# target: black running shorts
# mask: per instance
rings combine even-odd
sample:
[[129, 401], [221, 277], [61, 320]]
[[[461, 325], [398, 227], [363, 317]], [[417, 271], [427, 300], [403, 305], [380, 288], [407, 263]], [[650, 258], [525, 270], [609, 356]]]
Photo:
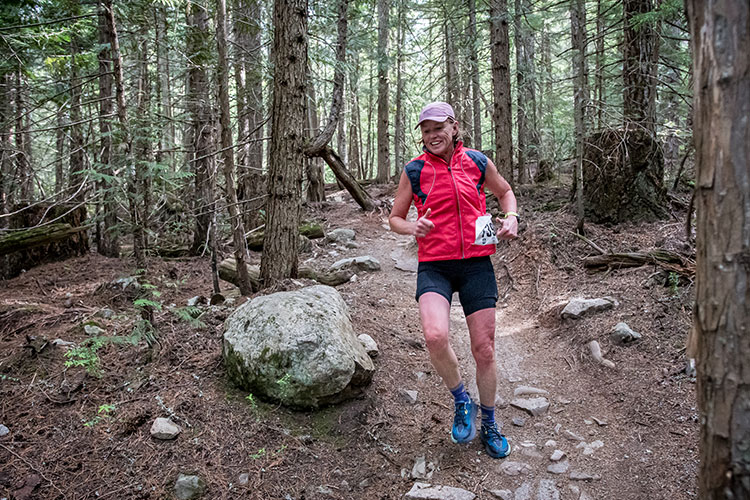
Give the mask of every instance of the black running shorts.
[[418, 268], [416, 299], [418, 301], [420, 296], [427, 292], [435, 292], [446, 298], [450, 304], [454, 292], [459, 292], [459, 300], [466, 316], [482, 309], [495, 307], [498, 296], [498, 291], [493, 266], [489, 256], [466, 259], [420, 262]]

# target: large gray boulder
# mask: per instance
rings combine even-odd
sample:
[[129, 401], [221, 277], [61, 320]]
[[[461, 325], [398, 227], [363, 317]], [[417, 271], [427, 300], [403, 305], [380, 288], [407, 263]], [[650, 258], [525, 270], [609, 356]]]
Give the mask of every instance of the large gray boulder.
[[257, 395], [278, 401], [287, 406], [297, 408], [315, 408], [328, 404], [333, 404], [358, 395], [363, 387], [370, 382], [374, 371], [374, 365], [353, 329], [344, 300], [333, 287], [317, 285], [290, 292], [280, 292], [255, 298], [245, 303], [226, 319], [222, 354], [231, 380], [239, 386]]

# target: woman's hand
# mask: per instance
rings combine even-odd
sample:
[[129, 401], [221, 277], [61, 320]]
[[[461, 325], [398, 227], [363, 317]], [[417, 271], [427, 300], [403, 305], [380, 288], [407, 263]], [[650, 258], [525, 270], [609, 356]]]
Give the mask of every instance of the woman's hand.
[[517, 238], [518, 225], [518, 221], [516, 217], [511, 215], [506, 218], [498, 218], [498, 223], [499, 228], [496, 234], [498, 240], [511, 240]]
[[431, 208], [428, 208], [424, 215], [417, 220], [415, 226], [414, 235], [418, 238], [425, 237], [434, 227], [434, 223], [428, 219], [431, 212]]

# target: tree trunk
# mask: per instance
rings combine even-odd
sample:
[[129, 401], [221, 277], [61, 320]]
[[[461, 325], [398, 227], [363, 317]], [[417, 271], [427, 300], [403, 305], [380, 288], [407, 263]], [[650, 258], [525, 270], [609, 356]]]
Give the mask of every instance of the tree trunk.
[[352, 66], [350, 74], [350, 91], [349, 93], [351, 114], [350, 112], [349, 137], [348, 144], [349, 150], [347, 156], [349, 160], [349, 166], [359, 177], [359, 179], [364, 179], [363, 164], [361, 156], [362, 145], [361, 128], [361, 118], [359, 108], [359, 101], [358, 97], [359, 87], [358, 81], [359, 71], [358, 59]]
[[208, 234], [212, 211], [217, 208], [208, 201], [214, 197], [211, 195], [215, 157], [211, 155], [213, 143], [214, 128], [212, 107], [209, 100], [211, 95], [206, 69], [211, 61], [211, 52], [209, 48], [208, 18], [205, 6], [192, 2], [189, 7], [187, 37], [186, 41], [188, 53], [192, 54], [191, 65], [188, 70], [189, 86], [187, 104], [192, 125], [191, 136], [193, 140], [191, 147], [192, 161], [195, 174], [195, 188], [193, 210], [195, 214], [195, 226], [190, 254], [197, 255], [201, 253], [208, 240]]
[[230, 118], [229, 85], [229, 67], [226, 44], [226, 0], [217, 0], [216, 34], [218, 58], [217, 67], [219, 90], [220, 116], [220, 131], [226, 194], [228, 210], [230, 215], [230, 225], [232, 229], [235, 259], [238, 265], [238, 286], [242, 295], [249, 295], [253, 292], [249, 278], [246, 273], [245, 263], [248, 257], [244, 226], [240, 212], [234, 180], [234, 152], [232, 148], [232, 134]]
[[399, 175], [400, 171], [404, 167], [405, 145], [406, 133], [404, 123], [404, 80], [402, 76], [404, 57], [404, 46], [405, 32], [406, 28], [404, 19], [405, 9], [404, 1], [400, 0], [397, 5], [398, 10], [397, 17], [398, 20], [397, 31], [396, 92], [395, 101], [394, 134], [394, 150], [395, 156], [394, 175]]
[[623, 66], [624, 93], [623, 97], [624, 115], [626, 123], [632, 123], [644, 128], [651, 134], [655, 134], [656, 66], [656, 61], [658, 57], [658, 45], [659, 41], [657, 31], [651, 26], [651, 22], [636, 22], [636, 16], [650, 12], [654, 9], [652, 0], [625, 0], [623, 4], [624, 21]]
[[369, 179], [374, 178], [377, 174], [373, 169], [374, 157], [372, 144], [373, 128], [373, 109], [377, 106], [374, 103], [374, 97], [375, 93], [374, 86], [373, 66], [371, 63], [369, 66], [368, 84], [367, 101], [367, 131], [365, 137], [364, 146], [363, 150], [365, 155], [363, 173], [362, 179]]
[[[0, 120], [0, 215], [4, 215], [7, 211], [10, 186], [10, 180], [12, 173], [12, 150], [11, 139], [12, 125], [9, 120]], [[10, 72], [0, 72], [0, 84], [3, 90], [0, 94], [0, 116], [9, 116], [13, 113], [11, 103], [11, 90], [13, 86]], [[7, 218], [0, 216], [0, 228], [5, 228], [7, 225]]]
[[604, 18], [602, 14], [602, 0], [597, 0], [596, 35], [595, 77], [595, 102], [597, 121], [596, 119], [597, 130], [601, 130], [604, 126], [603, 114], [604, 104], [604, 70], [603, 66], [604, 62]]
[[[71, 55], [70, 62], [70, 124], [69, 128], [70, 140], [69, 183], [69, 192], [75, 201], [85, 201], [87, 193], [84, 187], [85, 177], [83, 171], [85, 167], [84, 143], [81, 119], [81, 89], [79, 77], [79, 34], [74, 30], [70, 36], [70, 51]], [[78, 0], [72, 2], [71, 16], [79, 15]]]
[[135, 166], [132, 176], [129, 180], [129, 199], [133, 240], [133, 250], [137, 269], [146, 269], [146, 252], [148, 245], [148, 218], [150, 210], [150, 199], [148, 183], [148, 167], [152, 159], [152, 147], [149, 136], [145, 133], [150, 123], [150, 86], [148, 66], [148, 43], [147, 28], [143, 28], [137, 43], [136, 52], [138, 59], [138, 83], [137, 88], [135, 130], [142, 130], [134, 136]]
[[[337, 123], [336, 140], [336, 148], [340, 153], [343, 162], [346, 164], [347, 160], [347, 151], [346, 128], [346, 102], [347, 104], [345, 93], [346, 89], [342, 87], [343, 96], [342, 94], [340, 115]], [[342, 86], [345, 86], [345, 75], [342, 71]], [[323, 200], [325, 200], [325, 188], [323, 191]]]
[[90, 228], [87, 226], [72, 226], [71, 224], [59, 222], [47, 225], [33, 227], [29, 229], [16, 231], [0, 235], [0, 256], [15, 252], [24, 251], [37, 246], [50, 244], [70, 237], [71, 235], [77, 234]]
[[[255, 228], [263, 224], [261, 211], [265, 203], [266, 190], [263, 175], [263, 145], [262, 141], [263, 113], [263, 52], [261, 34], [261, 8], [258, 0], [238, 0], [235, 9], [235, 24], [236, 42], [240, 50], [236, 57], [237, 62], [235, 66], [238, 99], [237, 106], [238, 122], [242, 124], [242, 128], [238, 127], [238, 143], [248, 142], [241, 150], [238, 159], [239, 176], [238, 181], [238, 197], [242, 203], [243, 221], [246, 228]], [[243, 80], [240, 86], [239, 78]]]
[[697, 211], [696, 236], [696, 296], [690, 345], [697, 347], [697, 392], [701, 418], [699, 497], [705, 500], [750, 498], [750, 372], [748, 368], [750, 309], [749, 293], [750, 217], [747, 207], [750, 203], [750, 129], [747, 122], [750, 111], [750, 59], [750, 8], [745, 0], [708, 2], [689, 0], [687, 4], [693, 53], [694, 115], [697, 174], [695, 204]]
[[517, 140], [517, 157], [518, 179], [519, 184], [523, 184], [527, 182], [526, 171], [526, 155], [528, 128], [526, 114], [527, 110], [526, 67], [526, 57], [524, 53], [525, 46], [524, 39], [524, 34], [522, 26], [522, 17], [525, 5], [522, 5], [522, 0], [515, 0], [514, 11], [514, 24], [516, 63], [516, 75], [517, 84], [516, 88], [517, 106], [516, 112]]
[[[247, 94], [246, 85], [246, 60], [248, 53], [248, 24], [254, 21], [250, 19], [243, 0], [235, 0], [233, 8], [233, 44], [235, 48], [233, 60], [235, 82], [236, 124], [237, 131], [236, 144], [236, 164], [239, 175], [238, 180], [238, 199], [243, 200], [245, 196], [245, 179], [248, 173], [247, 167], [249, 163], [248, 157], [249, 151], [249, 146], [246, 142], [248, 134], [248, 105], [246, 101]], [[246, 216], [242, 215], [244, 222]]]
[[9, 279], [32, 267], [43, 263], [60, 261], [73, 256], [86, 255], [89, 251], [87, 231], [91, 227], [85, 225], [86, 207], [76, 204], [57, 203], [49, 204], [43, 202], [30, 205], [23, 205], [21, 210], [6, 219], [11, 231], [0, 239], [0, 254], [4, 254], [0, 260], [0, 279]]
[[510, 50], [509, 45], [507, 0], [490, 0], [490, 29], [493, 96], [493, 112], [495, 151], [495, 163], [500, 173], [513, 186], [512, 163], [511, 88], [510, 83]]
[[297, 276], [299, 235], [298, 229], [300, 217], [304, 158], [303, 145], [304, 135], [307, 63], [307, 0], [275, 0], [273, 14], [274, 36], [272, 52], [272, 65], [274, 69], [273, 88], [272, 129], [271, 133], [266, 232], [261, 263], [261, 279], [264, 286], [270, 286], [282, 279]]
[[32, 200], [32, 194], [33, 190], [30, 153], [31, 149], [30, 144], [30, 137], [28, 131], [28, 119], [23, 118], [28, 116], [26, 113], [26, 104], [24, 82], [21, 73], [21, 69], [16, 70], [15, 87], [15, 156], [16, 176], [20, 189], [18, 200], [29, 204]]
[[460, 107], [460, 85], [457, 64], [458, 55], [456, 48], [456, 43], [453, 26], [453, 17], [448, 5], [446, 5], [443, 12], [443, 31], [444, 45], [443, 58], [445, 65], [445, 101], [452, 105], [457, 120], [463, 124], [461, 120], [461, 114], [458, 110]]
[[[112, 35], [109, 31], [106, 19], [106, 11], [102, 2], [99, 2], [99, 36], [100, 50], [98, 54], [99, 68], [99, 96], [101, 100], [99, 104], [99, 129], [101, 134], [99, 163], [102, 173], [109, 178], [113, 178], [112, 126], [110, 117], [114, 107], [112, 89], [113, 80], [112, 71], [112, 52], [110, 48], [110, 42]], [[117, 223], [117, 205], [114, 193], [115, 183], [103, 179], [99, 184], [98, 188], [103, 194], [103, 223], [98, 224], [97, 250], [99, 254], [109, 257], [118, 257], [120, 252], [118, 235], [115, 227]]]
[[574, 91], [574, 113], [576, 153], [575, 176], [575, 192], [577, 223], [577, 232], [582, 235], [584, 231], [584, 182], [583, 173], [584, 139], [586, 135], [586, 109], [588, 98], [585, 39], [586, 35], [585, 29], [586, 23], [585, 0], [571, 0], [570, 8], [571, 24], [571, 44], [573, 51]]
[[170, 58], [169, 60], [170, 49], [167, 35], [168, 21], [166, 7], [162, 6], [154, 7], [156, 46], [156, 63], [158, 78], [157, 90], [158, 94], [158, 105], [159, 115], [158, 122], [163, 125], [159, 127], [158, 135], [159, 139], [158, 149], [156, 160], [159, 163], [166, 161], [172, 171], [174, 167], [175, 128], [173, 118], [171, 89]]
[[390, 172], [389, 143], [389, 93], [388, 70], [388, 54], [389, 18], [390, 0], [377, 0], [378, 14], [378, 47], [377, 51], [378, 81], [377, 124], [377, 182], [382, 183], [387, 182]]
[[[305, 166], [307, 181], [307, 188], [306, 197], [307, 201], [316, 202], [323, 201], [325, 198], [324, 163], [319, 157], [311, 156], [305, 160]], [[315, 86], [307, 84], [308, 97], [307, 106], [307, 119], [308, 127], [316, 137], [320, 132], [320, 123], [317, 111], [317, 107]]]
[[540, 86], [542, 90], [540, 93], [539, 102], [540, 118], [539, 123], [541, 129], [548, 131], [544, 134], [540, 134], [540, 154], [543, 159], [545, 164], [549, 165], [555, 157], [555, 149], [557, 144], [555, 130], [553, 123], [553, 89], [552, 85], [553, 73], [551, 58], [551, 47], [550, 34], [546, 26], [542, 32], [541, 49], [541, 72], [543, 76], [543, 81]]
[[65, 182], [65, 174], [64, 163], [66, 136], [66, 118], [65, 105], [62, 101], [58, 106], [57, 113], [57, 129], [55, 132], [56, 137], [55, 164], [55, 188], [56, 198], [60, 201], [64, 201], [66, 197]]
[[111, 54], [115, 92], [115, 98], [118, 121], [121, 131], [120, 135], [121, 153], [115, 154], [113, 151], [113, 163], [124, 167], [132, 164], [131, 151], [132, 153], [132, 142], [124, 94], [123, 67], [120, 49], [119, 38], [112, 4], [112, 0], [103, 0], [104, 13], [106, 24], [106, 31], [109, 38], [109, 43]]
[[[664, 120], [663, 128], [664, 132], [663, 146], [665, 171], [669, 172], [670, 177], [678, 182], [680, 168], [684, 165], [680, 160], [681, 154], [680, 150], [682, 145], [691, 140], [685, 141], [681, 138], [679, 132], [683, 126], [688, 129], [692, 128], [686, 121], [681, 108], [681, 97], [677, 91], [671, 90], [679, 88], [684, 77], [682, 68], [676, 65], [665, 68], [660, 68], [660, 79], [664, 80], [669, 90], [662, 90], [661, 98]], [[666, 23], [663, 28], [668, 31], [663, 43], [668, 44], [668, 50], [679, 50], [679, 42], [675, 42], [682, 34], [682, 29]], [[666, 105], [662, 104], [666, 101]]]
[[482, 136], [481, 119], [480, 96], [480, 87], [477, 48], [478, 43], [476, 29], [476, 0], [469, 0], [469, 55], [471, 80], [472, 104], [473, 128], [472, 138], [473, 140], [472, 147], [478, 150], [482, 151]]
[[[523, 38], [526, 74], [525, 79], [526, 85], [525, 89], [527, 97], [526, 108], [527, 134], [527, 161], [536, 164], [539, 160], [539, 146], [540, 142], [539, 133], [537, 98], [537, 90], [538, 80], [536, 58], [534, 31], [531, 26], [526, 26], [526, 21], [521, 24], [526, 27]], [[528, 0], [523, 0], [526, 10], [527, 15], [531, 15], [531, 7]]]

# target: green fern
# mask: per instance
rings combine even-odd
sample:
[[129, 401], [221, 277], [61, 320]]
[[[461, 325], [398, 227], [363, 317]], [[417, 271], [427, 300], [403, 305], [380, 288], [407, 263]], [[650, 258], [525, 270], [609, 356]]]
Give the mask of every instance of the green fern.
[[159, 302], [144, 298], [141, 298], [134, 300], [133, 305], [139, 308], [151, 307], [157, 310], [161, 310], [162, 306]]
[[174, 309], [173, 312], [177, 317], [178, 319], [187, 323], [192, 327], [201, 328], [207, 326], [198, 318], [203, 314], [200, 308], [193, 306], [186, 306], [180, 308]]

